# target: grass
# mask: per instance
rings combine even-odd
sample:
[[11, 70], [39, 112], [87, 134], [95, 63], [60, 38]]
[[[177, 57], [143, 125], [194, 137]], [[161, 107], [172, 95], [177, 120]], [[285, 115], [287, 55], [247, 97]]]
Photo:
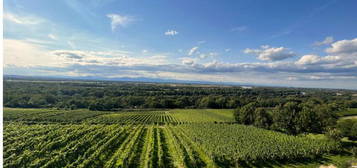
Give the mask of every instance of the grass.
[[339, 113], [340, 115], [345, 117], [346, 116], [350, 116], [357, 115], [357, 108], [350, 108], [346, 109], [346, 110]]
[[228, 109], [176, 109], [170, 111], [171, 115], [172, 115], [176, 118], [181, 121], [192, 123], [204, 123], [211, 122], [209, 123], [216, 122], [234, 122], [233, 111], [234, 110]]

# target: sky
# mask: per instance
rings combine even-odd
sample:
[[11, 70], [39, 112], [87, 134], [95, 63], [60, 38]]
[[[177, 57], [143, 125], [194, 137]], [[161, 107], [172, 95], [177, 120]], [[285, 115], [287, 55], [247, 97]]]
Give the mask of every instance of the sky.
[[13, 0], [4, 2], [4, 75], [44, 76], [93, 77], [108, 78], [144, 78], [236, 83], [242, 84], [297, 87], [336, 88], [357, 89], [357, 0], [313, 0], [290, 1], [282, 0], [227, 0], [223, 1], [211, 0], [200, 1], [184, 0], [177, 1], [159, 0], [54, 0]]

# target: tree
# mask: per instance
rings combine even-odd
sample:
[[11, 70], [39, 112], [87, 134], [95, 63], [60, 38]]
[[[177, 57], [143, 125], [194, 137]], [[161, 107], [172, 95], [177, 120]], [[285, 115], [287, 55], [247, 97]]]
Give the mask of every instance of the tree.
[[257, 127], [269, 129], [270, 125], [272, 124], [272, 120], [270, 114], [263, 108], [256, 108], [254, 112], [254, 115], [255, 117], [253, 125]]
[[204, 108], [216, 108], [220, 107], [216, 104], [216, 101], [214, 97], [212, 96], [206, 96], [202, 98], [199, 102], [199, 107]]
[[303, 132], [320, 132], [321, 127], [318, 126], [318, 124], [316, 124], [318, 118], [314, 108], [314, 104], [310, 102], [306, 103], [300, 104], [301, 110], [297, 115], [296, 127], [296, 131], [300, 133]]
[[357, 122], [354, 122], [354, 123], [351, 128], [349, 137], [350, 139], [355, 140], [357, 139]]
[[317, 116], [316, 125], [318, 127], [322, 129], [319, 131], [323, 131], [323, 129], [327, 129], [326, 128], [335, 126], [337, 122], [338, 117], [336, 113], [336, 110], [340, 109], [338, 108], [332, 104], [323, 104], [319, 105], [315, 105], [314, 107], [314, 111], [315, 111]]
[[255, 118], [254, 114], [257, 107], [257, 103], [255, 102], [253, 102], [246, 105], [241, 108], [237, 108], [234, 113], [237, 122], [241, 124], [250, 125], [254, 123]]
[[280, 105], [276, 107], [273, 113], [273, 123], [274, 121], [273, 128], [276, 130], [285, 132], [291, 134], [297, 134], [298, 132], [296, 127], [298, 115], [299, 111], [300, 113], [301, 108], [300, 108], [298, 103], [294, 102], [288, 102], [283, 105]]
[[240, 121], [239, 115], [240, 117], [240, 112], [241, 108], [239, 107], [238, 107], [234, 110], [233, 114], [234, 118], [237, 123], [242, 124]]
[[344, 119], [346, 120], [342, 120], [339, 122], [338, 123], [336, 127], [340, 130], [343, 136], [348, 137], [350, 133], [350, 129], [351, 131], [353, 124], [354, 126], [354, 121], [350, 119]]

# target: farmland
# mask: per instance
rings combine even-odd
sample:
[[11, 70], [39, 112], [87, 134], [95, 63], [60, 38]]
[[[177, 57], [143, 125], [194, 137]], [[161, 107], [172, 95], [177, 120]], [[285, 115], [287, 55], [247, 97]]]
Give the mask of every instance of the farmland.
[[344, 94], [337, 97], [336, 90], [303, 89], [289, 88], [252, 88], [248, 89], [234, 86], [153, 84], [145, 83], [70, 81], [57, 82], [25, 80], [25, 81], [5, 80], [4, 85], [4, 167], [143, 167], [147, 168], [168, 167], [304, 167], [317, 167], [322, 164], [342, 165], [353, 160], [353, 153], [356, 148], [357, 122], [350, 120], [344, 120], [342, 116], [350, 116], [355, 114], [357, 100], [351, 97], [356, 91], [337, 91]]
[[[198, 110], [180, 110], [133, 112], [99, 112], [84, 110], [67, 111], [51, 109], [16, 109], [6, 108], [4, 114], [5, 121], [4, 138], [4, 167], [233, 167], [237, 165], [248, 166], [256, 166], [270, 160], [299, 159], [314, 158], [330, 152], [339, 150], [339, 144], [326, 140], [317, 140], [305, 137], [298, 137], [261, 129], [250, 126], [232, 124], [233, 118], [231, 110], [214, 110], [210, 109]], [[90, 112], [82, 117], [76, 117], [88, 112]], [[62, 119], [57, 119], [58, 115]]]

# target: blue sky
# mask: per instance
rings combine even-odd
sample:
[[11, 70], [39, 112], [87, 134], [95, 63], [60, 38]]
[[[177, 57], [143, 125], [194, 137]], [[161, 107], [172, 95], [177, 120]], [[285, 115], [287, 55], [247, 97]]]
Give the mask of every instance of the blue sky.
[[105, 0], [55, 0], [51, 1], [41, 0], [13, 0], [4, 2], [4, 51], [5, 61], [4, 70], [5, 74], [47, 76], [84, 76], [113, 78], [126, 77], [137, 78], [141, 77], [167, 79], [210, 81], [217, 82], [233, 82], [247, 84], [306, 87], [357, 88], [357, 19], [356, 1], [352, 0], [339, 1], [335, 0], [294, 1], [278, 0], [189, 1], [185, 0], [176, 1], [158, 0], [153, 1]]

